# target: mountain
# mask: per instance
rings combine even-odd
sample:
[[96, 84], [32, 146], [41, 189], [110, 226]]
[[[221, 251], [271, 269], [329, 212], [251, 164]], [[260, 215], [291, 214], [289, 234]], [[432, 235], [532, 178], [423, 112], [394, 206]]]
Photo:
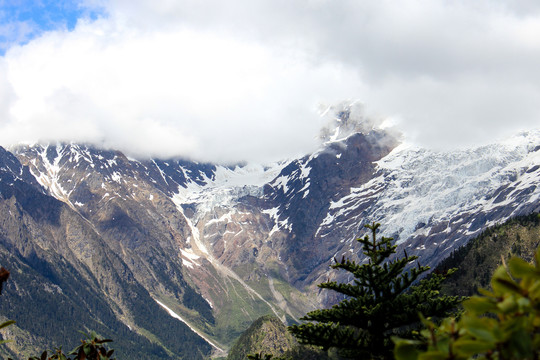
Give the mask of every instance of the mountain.
[[540, 209], [540, 130], [521, 133], [506, 141], [475, 148], [450, 151], [435, 151], [407, 145], [396, 131], [366, 120], [354, 106], [342, 105], [329, 109], [333, 122], [326, 130], [319, 150], [306, 156], [270, 164], [240, 164], [228, 166], [175, 159], [132, 159], [119, 152], [76, 143], [39, 144], [14, 147], [0, 152], [0, 262], [13, 273], [2, 301], [1, 315], [16, 319], [24, 312], [30, 317], [39, 312], [35, 305], [43, 302], [41, 322], [55, 324], [59, 318], [65, 326], [57, 330], [58, 340], [48, 340], [49, 328], [41, 330], [29, 322], [18, 322], [12, 334], [49, 346], [58, 345], [68, 333], [92, 328], [116, 340], [118, 351], [131, 351], [136, 340], [148, 345], [143, 357], [158, 356], [201, 358], [212, 354], [222, 356], [245, 329], [262, 315], [272, 314], [286, 322], [293, 322], [310, 310], [337, 301], [333, 296], [315, 286], [326, 279], [345, 276], [328, 270], [334, 257], [362, 255], [354, 239], [363, 235], [363, 224], [374, 221], [381, 222], [384, 235], [393, 236], [410, 255], [419, 255], [421, 264], [435, 265], [488, 226]]
[[[150, 348], [150, 355], [196, 357], [209, 355], [211, 348], [218, 354], [222, 351], [220, 341], [228, 345], [259, 315], [270, 312], [289, 318], [305, 311], [305, 295], [280, 279], [271, 279], [260, 285], [257, 280], [250, 286], [235, 272], [219, 263], [207, 249], [192, 218], [194, 206], [192, 197], [196, 195], [199, 206], [216, 203], [215, 211], [226, 211], [231, 207], [250, 206], [235, 203], [237, 198], [260, 192], [255, 185], [244, 185], [230, 189], [227, 184], [251, 177], [254, 182], [266, 181], [276, 170], [259, 167], [234, 170], [213, 165], [157, 160], [138, 161], [113, 151], [106, 151], [75, 144], [68, 145], [20, 147], [16, 152], [23, 165], [11, 153], [4, 151], [18, 167], [1, 180], [8, 187], [19, 174], [29, 174], [30, 184], [18, 179], [16, 184], [29, 189], [20, 191], [21, 198], [2, 190], [5, 202], [23, 207], [32, 219], [43, 220], [32, 213], [40, 214], [54, 229], [45, 231], [46, 226], [40, 222], [34, 226], [40, 229], [20, 237], [17, 231], [25, 226], [25, 218], [16, 218], [11, 226], [1, 226], [6, 236], [6, 257], [13, 255], [22, 262], [27, 261], [27, 253], [10, 251], [14, 245], [21, 246], [29, 243], [40, 251], [45, 249], [51, 255], [42, 260], [43, 265], [32, 263], [28, 267], [34, 271], [25, 278], [14, 275], [10, 284], [18, 291], [5, 304], [3, 315], [17, 319], [23, 311], [32, 317], [36, 303], [29, 301], [19, 304], [27, 293], [22, 289], [47, 281], [36, 275], [43, 270], [53, 283], [44, 286], [39, 296], [52, 298], [45, 306], [44, 319], [58, 319], [57, 313], [65, 308], [50, 310], [56, 298], [50, 296], [47, 290], [51, 289], [66, 293], [65, 283], [77, 283], [81, 287], [88, 287], [95, 295], [79, 304], [80, 312], [88, 311], [90, 316], [97, 316], [88, 306], [102, 302], [103, 311], [109, 311], [107, 318], [90, 321], [80, 320], [81, 330], [96, 329], [108, 337], [126, 339], [124, 327], [154, 346], [159, 343], [160, 352]], [[19, 322], [21, 340], [17, 339], [15, 348], [31, 342], [51, 347], [78, 335], [76, 325], [65, 326], [52, 338], [48, 337], [48, 329], [35, 329], [32, 324]], [[242, 213], [232, 215], [252, 233], [265, 231], [264, 219], [258, 219], [259, 214]], [[55, 264], [60, 258], [78, 271], [65, 272]], [[121, 292], [133, 285], [143, 294], [135, 294], [133, 300]], [[273, 291], [287, 312], [265, 299], [272, 297]], [[299, 302], [290, 306], [296, 313], [291, 315], [283, 296]], [[119, 263], [118, 275], [111, 270], [111, 257]], [[132, 345], [114, 344], [124, 354]], [[14, 271], [14, 259], [1, 262]], [[28, 333], [34, 334], [40, 340], [24, 341]], [[12, 217], [14, 210], [6, 208], [3, 213], [6, 217]], [[201, 335], [190, 334], [185, 322]], [[182, 194], [171, 191], [185, 188], [192, 189]], [[94, 282], [92, 287], [83, 281], [87, 278]], [[107, 328], [97, 327], [96, 323], [108, 324]], [[57, 274], [48, 275], [49, 268]], [[169, 345], [163, 337], [172, 339]], [[246, 274], [252, 271], [245, 266]], [[243, 242], [248, 238], [238, 236]], [[250, 219], [261, 222], [252, 224]]]
[[7, 337], [16, 341], [1, 349], [15, 356], [39, 355], [36, 351], [64, 344], [75, 347], [80, 337], [79, 330], [86, 331], [93, 329], [103, 334], [114, 334], [116, 348], [127, 357], [143, 354], [146, 359], [176, 358], [178, 353], [189, 359], [202, 358], [211, 351], [210, 345], [190, 330], [188, 326], [175, 320], [155, 301], [150, 293], [137, 280], [133, 272], [89, 222], [65, 203], [51, 196], [32, 178], [27, 178], [28, 168], [23, 167], [13, 155], [2, 149], [0, 155], [0, 262], [11, 270], [11, 276], [6, 286], [0, 306], [2, 317], [16, 319], [17, 325], [10, 328]]

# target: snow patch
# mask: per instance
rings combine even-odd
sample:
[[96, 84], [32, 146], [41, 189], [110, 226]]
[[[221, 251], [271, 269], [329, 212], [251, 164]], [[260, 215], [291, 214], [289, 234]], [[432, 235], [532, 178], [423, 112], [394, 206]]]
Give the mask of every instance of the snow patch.
[[288, 181], [288, 177], [282, 175], [274, 180], [272, 184], [274, 188], [281, 188], [284, 194], [286, 194], [289, 190], [288, 185], [287, 187]]
[[272, 220], [273, 220], [274, 224], [274, 225], [271, 231], [269, 232], [268, 237], [269, 238], [276, 232], [280, 230], [288, 230], [290, 233], [292, 230], [292, 225], [293, 224], [289, 223], [289, 219], [287, 218], [283, 220], [279, 220], [279, 207], [274, 207], [274, 208], [263, 210], [262, 213], [269, 215]]
[[122, 175], [118, 172], [115, 171], [111, 176], [111, 180], [117, 182], [119, 184], [120, 184], [122, 179]]
[[222, 352], [224, 351], [224, 350], [220, 348], [200, 332], [194, 328], [185, 320], [179, 315], [157, 299], [154, 299], [158, 304], [168, 312], [170, 316], [182, 322], [186, 325], [194, 332], [213, 347], [218, 350]]

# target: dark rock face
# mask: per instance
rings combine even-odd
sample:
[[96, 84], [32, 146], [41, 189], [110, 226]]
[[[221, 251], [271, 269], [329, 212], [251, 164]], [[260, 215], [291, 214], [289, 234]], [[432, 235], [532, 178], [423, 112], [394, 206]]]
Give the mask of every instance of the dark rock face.
[[282, 259], [289, 260], [298, 273], [295, 277], [300, 281], [305, 280], [314, 269], [322, 264], [328, 265], [334, 254], [331, 250], [334, 244], [329, 244], [323, 238], [316, 236], [317, 229], [328, 212], [331, 202], [339, 199], [349, 193], [351, 187], [364, 184], [373, 178], [375, 171], [375, 162], [387, 155], [397, 144], [397, 139], [383, 132], [373, 131], [367, 134], [356, 133], [342, 141], [330, 143], [320, 152], [292, 162], [284, 169], [274, 181], [265, 187], [265, 197], [268, 202], [268, 207], [279, 207], [279, 220], [286, 219], [291, 225], [289, 238], [282, 250]]

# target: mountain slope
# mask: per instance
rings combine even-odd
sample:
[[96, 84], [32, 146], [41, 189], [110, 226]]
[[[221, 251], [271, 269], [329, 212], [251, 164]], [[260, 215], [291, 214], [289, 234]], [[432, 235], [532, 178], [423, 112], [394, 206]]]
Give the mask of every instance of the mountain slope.
[[443, 290], [448, 293], [469, 296], [477, 293], [478, 288], [489, 288], [491, 277], [496, 268], [502, 264], [503, 259], [507, 260], [512, 256], [518, 256], [530, 262], [534, 261], [534, 255], [540, 244], [540, 216], [537, 212], [529, 215], [516, 217], [487, 229], [480, 235], [455, 251], [437, 266], [437, 270], [442, 271], [446, 269], [456, 267], [457, 271], [445, 282]]
[[329, 358], [326, 352], [314, 347], [299, 344], [292, 334], [288, 332], [287, 328], [276, 316], [266, 315], [256, 320], [237, 340], [231, 349], [226, 360], [242, 360], [246, 359], [248, 354], [271, 354], [277, 359], [322, 360]]
[[[363, 235], [363, 224], [373, 221], [381, 222], [384, 235], [393, 236], [408, 253], [419, 255], [421, 264], [434, 265], [490, 225], [540, 209], [540, 130], [519, 134], [509, 141], [471, 149], [440, 152], [403, 145], [399, 135], [355, 115], [351, 105], [334, 108], [336, 120], [318, 151], [300, 158], [267, 165], [251, 164], [225, 166], [172, 159], [131, 159], [119, 152], [80, 144], [63, 144], [20, 146], [4, 153], [0, 185], [8, 190], [12, 183], [31, 189], [40, 195], [12, 196], [6, 189], [0, 216], [6, 219], [6, 254], [16, 245], [22, 249], [37, 247], [53, 251], [75, 269], [72, 278], [79, 277], [84, 287], [98, 286], [99, 292], [119, 321], [133, 327], [137, 322], [130, 314], [133, 299], [119, 289], [130, 283], [144, 294], [145, 301], [178, 324], [186, 323], [210, 341], [215, 352], [227, 349], [241, 332], [262, 315], [274, 314], [284, 321], [294, 321], [310, 310], [333, 303], [336, 299], [315, 286], [323, 281], [345, 275], [329, 271], [329, 265], [336, 256], [362, 257], [354, 238]], [[35, 223], [25, 239], [13, 235], [31, 219]], [[24, 203], [26, 216], [11, 218]], [[54, 256], [43, 257], [43, 262], [54, 268]], [[138, 333], [154, 340], [155, 330]], [[200, 347], [203, 354], [211, 350]]]
[[[18, 156], [48, 192], [65, 203], [87, 221], [129, 268], [135, 278], [152, 296], [213, 341], [218, 351], [231, 342], [256, 318], [270, 311], [281, 317], [295, 317], [306, 311], [305, 301], [296, 301], [305, 296], [284, 281], [272, 278], [262, 285], [259, 281], [261, 274], [251, 274], [255, 267], [245, 261], [245, 253], [236, 254], [242, 268], [234, 271], [219, 260], [219, 248], [211, 243], [207, 231], [222, 235], [219, 240], [226, 242], [232, 235], [232, 229], [222, 228], [219, 218], [235, 218], [235, 226], [246, 230], [244, 236], [234, 236], [233, 241], [249, 242], [247, 257], [255, 253], [252, 237], [258, 234], [263, 237], [269, 222], [253, 205], [239, 201], [242, 197], [259, 195], [262, 191], [259, 185], [274, 176], [275, 168], [250, 167], [232, 168], [203, 164], [189, 163], [177, 160], [150, 160], [140, 161], [127, 158], [118, 152], [101, 150], [76, 144], [61, 144], [53, 146], [36, 146], [16, 149]], [[199, 220], [202, 208], [209, 223]], [[279, 298], [278, 305], [272, 303], [272, 293]], [[283, 296], [274, 284], [288, 293]], [[242, 271], [250, 275], [245, 278], [237, 273]], [[246, 179], [250, 179], [253, 184], [245, 184]], [[213, 255], [208, 248], [216, 250]], [[285, 299], [290, 298], [290, 307]], [[239, 186], [238, 178], [243, 180]]]
[[[195, 359], [209, 353], [210, 346], [186, 326], [170, 317], [152, 298], [148, 291], [137, 282], [135, 276], [88, 222], [64, 203], [43, 193], [43, 189], [36, 184], [23, 182], [18, 176], [27, 172], [4, 151], [1, 161], [2, 165], [9, 161], [15, 166], [2, 166], [0, 188], [0, 262], [11, 271], [12, 275], [7, 285], [0, 307], [3, 316], [18, 320], [15, 342], [7, 346], [19, 356], [35, 355], [37, 345], [42, 349], [65, 344], [77, 344], [79, 336], [78, 330], [96, 330], [105, 336], [117, 339], [115, 346], [120, 352], [129, 355], [144, 354], [145, 358], [175, 358], [178, 354]], [[180, 337], [187, 342], [177, 342]]]

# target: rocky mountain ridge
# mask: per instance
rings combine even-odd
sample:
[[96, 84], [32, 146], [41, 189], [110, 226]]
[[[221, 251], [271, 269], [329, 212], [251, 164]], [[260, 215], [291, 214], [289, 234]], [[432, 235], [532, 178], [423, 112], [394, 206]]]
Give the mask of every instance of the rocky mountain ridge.
[[[356, 257], [360, 252], [354, 239], [362, 234], [362, 224], [373, 221], [381, 222], [384, 235], [393, 236], [408, 253], [419, 255], [421, 264], [434, 265], [489, 225], [540, 209], [540, 130], [522, 133], [503, 143], [452, 152], [438, 152], [403, 145], [395, 131], [361, 121], [354, 107], [335, 108], [335, 122], [318, 151], [300, 158], [268, 165], [248, 164], [225, 166], [174, 159], [130, 159], [120, 152], [78, 144], [18, 146], [0, 154], [1, 215], [6, 219], [2, 228], [6, 241], [5, 259], [10, 258], [13, 246], [29, 243], [33, 248], [51, 251], [77, 270], [71, 278], [97, 279], [93, 288], [112, 310], [115, 319], [152, 343], [161, 343], [163, 351], [178, 355], [164, 340], [159, 340], [159, 328], [150, 329], [129, 315], [129, 299], [121, 294], [122, 281], [114, 285], [107, 262], [121, 264], [114, 268], [120, 278], [138, 287], [153, 304], [178, 323], [187, 324], [206, 339], [198, 338], [205, 346], [194, 349], [193, 357], [227, 349], [238, 335], [260, 316], [271, 313], [287, 321], [293, 321], [310, 310], [333, 301], [333, 297], [315, 288], [319, 282], [338, 275], [327, 270], [334, 257]], [[31, 233], [17, 237], [17, 228], [23, 228], [24, 220], [12, 218], [13, 210], [8, 205], [23, 207], [30, 218], [34, 212], [64, 233]], [[24, 199], [9, 191], [10, 186], [32, 189]], [[62, 208], [63, 218], [49, 209]], [[55, 281], [48, 279], [48, 289], [54, 289]], [[25, 252], [15, 255], [26, 262]], [[70, 239], [68, 229], [74, 229], [78, 229]], [[104, 250], [95, 254], [94, 246]]]

